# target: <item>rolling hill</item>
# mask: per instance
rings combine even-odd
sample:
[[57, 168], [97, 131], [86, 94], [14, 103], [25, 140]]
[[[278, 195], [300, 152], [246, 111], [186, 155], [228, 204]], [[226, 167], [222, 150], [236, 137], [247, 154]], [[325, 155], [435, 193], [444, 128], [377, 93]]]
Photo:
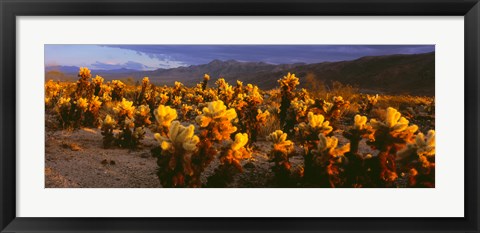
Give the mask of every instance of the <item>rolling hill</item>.
[[[365, 91], [392, 94], [406, 94], [435, 96], [435, 52], [422, 54], [377, 56], [365, 57], [350, 61], [326, 62], [311, 64], [300, 63], [275, 65], [262, 62], [241, 62], [233, 60], [222, 61], [214, 60], [206, 64], [168, 69], [159, 69], [151, 71], [140, 71], [124, 69], [116, 70], [92, 70], [92, 74], [97, 74], [108, 80], [130, 78], [134, 80], [138, 80], [146, 76], [154, 83], [171, 85], [176, 81], [180, 81], [188, 86], [192, 86], [201, 81], [204, 74], [208, 73], [212, 78], [223, 77], [232, 84], [237, 80], [258, 85], [261, 89], [269, 89], [277, 87], [277, 80], [282, 77], [288, 72], [293, 72], [300, 78], [301, 86], [306, 87], [305, 77], [310, 76], [330, 87], [334, 81], [353, 86]], [[46, 67], [45, 71], [46, 79], [52, 79], [71, 80], [76, 79], [76, 73], [79, 67], [60, 67]]]

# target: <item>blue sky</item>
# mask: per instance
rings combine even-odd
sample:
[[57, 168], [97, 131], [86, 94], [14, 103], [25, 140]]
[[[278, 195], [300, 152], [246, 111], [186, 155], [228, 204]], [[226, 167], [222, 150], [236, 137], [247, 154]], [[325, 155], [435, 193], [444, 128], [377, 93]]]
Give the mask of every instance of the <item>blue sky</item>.
[[152, 70], [160, 68], [173, 68], [181, 66], [204, 64], [216, 59], [223, 60], [252, 61], [257, 62], [261, 61], [273, 64], [283, 64], [303, 62], [308, 63], [315, 63], [329, 61], [353, 60], [365, 56], [373, 56], [395, 54], [411, 54], [431, 52], [435, 50], [435, 45], [45, 45], [45, 66], [52, 66], [60, 65], [65, 66], [86, 66], [92, 69], [101, 69], [106, 70], [123, 68], [141, 70]]

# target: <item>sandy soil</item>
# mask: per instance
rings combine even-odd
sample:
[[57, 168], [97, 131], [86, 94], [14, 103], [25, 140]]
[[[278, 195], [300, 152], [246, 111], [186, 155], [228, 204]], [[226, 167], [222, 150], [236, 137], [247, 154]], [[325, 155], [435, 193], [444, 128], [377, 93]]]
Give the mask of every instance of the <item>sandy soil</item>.
[[45, 163], [45, 187], [50, 188], [54, 187], [58, 188], [62, 187], [121, 188], [129, 187], [133, 188], [160, 187], [160, 184], [156, 175], [156, 159], [152, 157], [149, 151], [155, 142], [152, 135], [148, 135], [144, 141], [144, 147], [134, 151], [119, 148], [103, 149], [102, 144], [102, 135], [98, 129], [91, 129], [83, 128], [75, 131], [59, 131], [47, 132], [46, 140]]
[[[59, 130], [47, 131], [46, 137], [45, 164], [45, 187], [50, 188], [148, 188], [161, 187], [156, 172], [157, 167], [156, 158], [152, 157], [150, 151], [156, 144], [152, 133], [148, 132], [139, 149], [133, 150], [119, 148], [103, 149], [102, 144], [102, 136], [99, 129], [82, 128], [74, 131]], [[273, 187], [272, 181], [273, 177], [271, 170], [273, 163], [269, 163], [267, 155], [271, 145], [265, 141], [260, 141], [255, 144], [256, 148], [251, 159], [241, 162], [244, 166], [243, 173], [236, 175], [233, 182], [228, 186], [235, 187]], [[214, 170], [218, 165], [218, 161], [214, 161], [202, 175], [202, 181], [205, 183], [208, 176], [212, 175]], [[290, 159], [293, 167], [303, 164], [303, 157], [297, 154]]]

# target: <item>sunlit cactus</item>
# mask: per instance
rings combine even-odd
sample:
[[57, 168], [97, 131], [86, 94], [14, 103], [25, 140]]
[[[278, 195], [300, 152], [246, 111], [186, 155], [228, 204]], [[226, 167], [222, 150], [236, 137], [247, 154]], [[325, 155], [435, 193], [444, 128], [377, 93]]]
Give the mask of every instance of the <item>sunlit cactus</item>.
[[339, 120], [343, 115], [345, 111], [349, 108], [350, 104], [350, 102], [345, 100], [342, 96], [335, 96], [330, 100], [333, 102], [329, 102], [324, 100], [321, 103], [321, 110], [323, 110], [323, 113], [326, 118], [333, 122], [335, 122]]
[[98, 117], [100, 109], [102, 105], [102, 102], [100, 101], [98, 96], [93, 96], [88, 103], [88, 108], [83, 117], [85, 117], [83, 119], [84, 125], [89, 126], [98, 126]]
[[248, 135], [245, 133], [237, 133], [233, 141], [223, 148], [219, 156], [220, 166], [215, 169], [214, 174], [208, 178], [207, 187], [226, 187], [233, 179], [234, 175], [243, 171], [241, 161], [245, 159], [251, 158], [251, 150], [246, 147], [248, 140]]
[[141, 105], [136, 108], [136, 109], [134, 117], [135, 121], [135, 124], [137, 127], [149, 125], [152, 123], [150, 119], [150, 109], [148, 105]]
[[238, 129], [232, 125], [232, 121], [237, 118], [237, 115], [235, 109], [227, 109], [222, 100], [207, 103], [209, 104], [204, 109], [203, 107], [202, 114], [196, 117], [196, 121], [201, 128], [208, 128], [209, 132], [214, 140], [224, 140], [230, 138], [230, 134], [234, 133]]
[[144, 77], [142, 80], [142, 86], [147, 86], [150, 82], [148, 77]]
[[88, 105], [89, 107], [88, 100], [85, 98], [80, 98], [74, 102], [77, 108], [82, 111], [85, 112], [88, 110]]
[[69, 108], [71, 103], [71, 99], [70, 98], [60, 97], [57, 103], [57, 106], [63, 108]]
[[327, 180], [323, 178], [328, 177], [328, 184], [332, 187], [340, 187], [344, 185], [346, 181], [345, 176], [345, 172], [344, 168], [347, 160], [344, 154], [350, 151], [350, 142], [338, 148], [338, 140], [335, 136], [330, 137], [326, 137], [323, 133], [318, 135], [319, 141], [316, 150], [312, 150], [313, 156], [313, 167], [316, 171], [317, 179], [319, 179], [321, 184], [325, 184]]
[[380, 151], [378, 157], [380, 164], [380, 179], [386, 182], [393, 182], [398, 178], [398, 174], [396, 172], [396, 153], [405, 147], [406, 143], [412, 142], [415, 137], [414, 133], [418, 130], [418, 126], [414, 125], [409, 125], [409, 121], [403, 117], [401, 117], [401, 113], [396, 110], [396, 109], [389, 107], [386, 113], [385, 119], [381, 121], [374, 119], [370, 119], [370, 124], [375, 132], [374, 133], [375, 141], [369, 141], [368, 144]]
[[182, 104], [180, 111], [181, 111], [182, 115], [182, 119], [185, 120], [189, 120], [188, 115], [191, 111], [192, 113], [193, 107], [187, 104]]
[[409, 156], [413, 155], [418, 156], [424, 156], [428, 157], [435, 156], [435, 131], [433, 130], [429, 130], [427, 136], [426, 136], [422, 133], [417, 134], [415, 139], [412, 143], [408, 143], [405, 148], [397, 153], [397, 160], [405, 159]]
[[272, 148], [269, 154], [269, 161], [274, 163], [272, 169], [275, 174], [276, 179], [279, 184], [284, 185], [288, 185], [290, 181], [291, 169], [291, 164], [289, 158], [294, 148], [293, 142], [287, 139], [287, 134], [280, 130], [276, 130], [276, 131], [267, 136], [267, 141], [273, 142]]
[[338, 140], [335, 136], [330, 137], [326, 137], [323, 133], [318, 135], [319, 141], [317, 146], [316, 153], [317, 153], [314, 159], [314, 161], [320, 165], [325, 164], [329, 159], [334, 158], [338, 158], [339, 156], [343, 156], [345, 153], [350, 151], [350, 143], [347, 144], [339, 148], [337, 148], [338, 144]]
[[91, 76], [91, 71], [86, 67], [80, 67], [80, 69], [78, 75], [80, 77], [83, 79], [87, 79], [91, 78], [92, 74]]
[[101, 86], [104, 82], [104, 78], [98, 75], [96, 75], [95, 78], [92, 79], [92, 83], [97, 86]]
[[192, 152], [196, 150], [196, 146], [199, 141], [198, 136], [194, 135], [194, 126], [190, 125], [187, 127], [183, 126], [179, 121], [173, 121], [170, 126], [169, 131], [167, 137], [164, 137], [157, 133], [154, 135], [156, 140], [158, 141], [163, 151], [167, 151], [172, 153], [184, 151], [187, 152]]
[[294, 91], [297, 85], [299, 85], [299, 79], [293, 74], [289, 73], [281, 79], [278, 80], [281, 90], [281, 98], [279, 118], [280, 118], [280, 124], [284, 132], [289, 133], [292, 131], [295, 124], [291, 119], [287, 121], [288, 111], [290, 107], [291, 102], [294, 98]]
[[262, 125], [266, 123], [268, 118], [270, 115], [269, 111], [267, 110], [263, 111], [260, 109], [258, 109], [257, 112], [256, 121], [257, 119], [257, 124], [258, 124]]
[[309, 112], [307, 116], [308, 122], [303, 122], [298, 126], [300, 134], [303, 139], [307, 140], [313, 136], [311, 135], [317, 135], [320, 133], [324, 135], [328, 135], [333, 129], [330, 125], [329, 121], [325, 121], [325, 117], [323, 115], [319, 114], [314, 114], [313, 112]]
[[106, 84], [102, 84], [101, 87], [101, 95], [99, 92], [99, 94], [104, 102], [110, 102], [112, 100], [112, 96], [111, 98], [113, 88], [109, 85]]
[[163, 105], [167, 103], [169, 99], [169, 97], [166, 93], [162, 93], [158, 95], [160, 96], [159, 97], [160, 101], [159, 101], [161, 105]]
[[157, 125], [157, 129], [161, 135], [165, 135], [169, 128], [172, 121], [176, 119], [177, 119], [177, 111], [169, 106], [159, 105], [157, 109], [154, 112], [155, 117]]
[[62, 128], [66, 128], [69, 124], [70, 119], [71, 103], [71, 98], [60, 97], [58, 100], [56, 105], [54, 109], [56, 111], [60, 118]]
[[161, 149], [160, 155], [157, 158], [157, 163], [159, 167], [157, 174], [163, 187], [192, 187], [191, 180], [195, 173], [194, 169], [192, 167], [192, 163], [191, 158], [193, 153], [197, 152], [197, 145], [200, 141], [198, 136], [194, 135], [194, 125], [184, 126], [178, 121], [173, 121], [170, 125], [167, 136], [163, 136], [157, 133], [154, 136], [158, 142]]
[[172, 104], [173, 106], [177, 106], [181, 105], [182, 101], [182, 97], [180, 96], [175, 96], [173, 100], [172, 99]]
[[409, 181], [408, 186], [413, 187], [435, 187], [435, 130], [430, 130], [426, 136], [422, 133], [417, 134], [415, 139], [412, 143], [408, 143], [406, 147], [402, 150], [397, 153], [397, 158], [402, 164], [406, 164], [405, 168], [410, 168], [409, 173]]
[[[405, 118], [400, 116], [402, 114], [395, 109], [390, 107], [387, 110], [385, 118], [382, 122], [375, 119], [370, 119], [370, 124], [375, 131], [375, 138], [383, 137], [386, 140], [377, 141], [376, 146], [380, 148], [391, 145], [401, 143], [411, 142], [413, 139], [413, 134], [418, 130], [418, 126], [414, 125], [409, 125], [409, 121]], [[378, 143], [385, 143], [388, 145], [381, 145]], [[400, 149], [397, 145], [397, 149]]]
[[95, 78], [92, 79], [92, 82], [94, 86], [94, 95], [97, 96], [99, 95], [102, 88], [101, 88], [103, 84], [104, 80], [101, 76], [96, 75]]
[[299, 80], [295, 75], [295, 74], [288, 73], [286, 77], [285, 75], [282, 79], [277, 80], [280, 85], [282, 89], [285, 89], [289, 91], [293, 91], [298, 84], [299, 86]]
[[116, 125], [116, 121], [111, 116], [107, 114], [104, 120], [100, 122], [101, 124], [101, 133], [103, 136], [103, 144], [104, 148], [108, 148], [109, 147], [113, 144], [115, 140], [113, 130], [115, 129]]
[[135, 106], [133, 106], [133, 102], [131, 101], [129, 101], [124, 98], [123, 98], [121, 102], [117, 103], [117, 104], [114, 108], [113, 106], [113, 110], [117, 115], [118, 117], [123, 119], [123, 118], [127, 117], [129, 118], [133, 118], [133, 115], [135, 111]]
[[350, 130], [344, 131], [343, 136], [350, 140], [351, 144], [351, 151], [353, 155], [362, 157], [362, 155], [357, 154], [359, 143], [360, 142], [362, 138], [366, 138], [371, 141], [375, 140], [373, 135], [374, 131], [370, 124], [366, 124], [368, 120], [366, 116], [362, 116], [357, 114], [354, 117], [353, 125]]
[[55, 103], [60, 93], [61, 87], [59, 83], [52, 81], [54, 80], [50, 80], [46, 82], [44, 86], [45, 88], [45, 104], [48, 106], [52, 105], [51, 104], [51, 103]]
[[117, 101], [123, 99], [124, 91], [124, 89], [126, 85], [122, 82], [118, 80], [112, 80], [111, 83], [113, 89], [112, 90], [112, 95], [111, 93], [112, 100]]
[[219, 158], [221, 163], [225, 164], [229, 164], [234, 165], [239, 171], [243, 170], [240, 163], [242, 159], [246, 159], [251, 157], [251, 153], [245, 147], [248, 141], [248, 135], [244, 133], [237, 133], [235, 136], [234, 141], [230, 143], [230, 145], [221, 154]]
[[135, 94], [135, 101], [136, 105], [146, 104], [150, 101], [150, 105], [154, 106], [154, 100], [150, 99], [153, 97], [149, 95], [151, 95], [153, 91], [150, 87], [151, 86], [150, 81], [148, 77], [144, 77], [142, 80], [142, 84], [139, 91]]

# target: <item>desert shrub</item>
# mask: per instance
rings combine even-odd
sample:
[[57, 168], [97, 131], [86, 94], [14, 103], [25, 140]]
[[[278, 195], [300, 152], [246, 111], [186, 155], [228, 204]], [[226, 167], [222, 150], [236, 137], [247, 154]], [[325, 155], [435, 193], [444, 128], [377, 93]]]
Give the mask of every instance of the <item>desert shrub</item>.
[[291, 132], [293, 129], [295, 123], [291, 121], [287, 121], [288, 110], [289, 110], [292, 101], [294, 97], [294, 91], [297, 85], [299, 85], [299, 79], [293, 74], [288, 73], [286, 77], [285, 75], [282, 79], [277, 80], [280, 85], [281, 91], [281, 98], [280, 115], [279, 113], [280, 119], [280, 123], [284, 132]]
[[291, 176], [291, 164], [289, 158], [294, 148], [293, 142], [287, 139], [287, 134], [282, 132], [280, 129], [268, 135], [267, 140], [273, 143], [272, 148], [269, 154], [269, 161], [274, 162], [274, 166], [272, 167], [272, 171], [274, 172], [276, 179], [279, 184], [283, 186], [287, 186], [291, 185], [290, 174]]

